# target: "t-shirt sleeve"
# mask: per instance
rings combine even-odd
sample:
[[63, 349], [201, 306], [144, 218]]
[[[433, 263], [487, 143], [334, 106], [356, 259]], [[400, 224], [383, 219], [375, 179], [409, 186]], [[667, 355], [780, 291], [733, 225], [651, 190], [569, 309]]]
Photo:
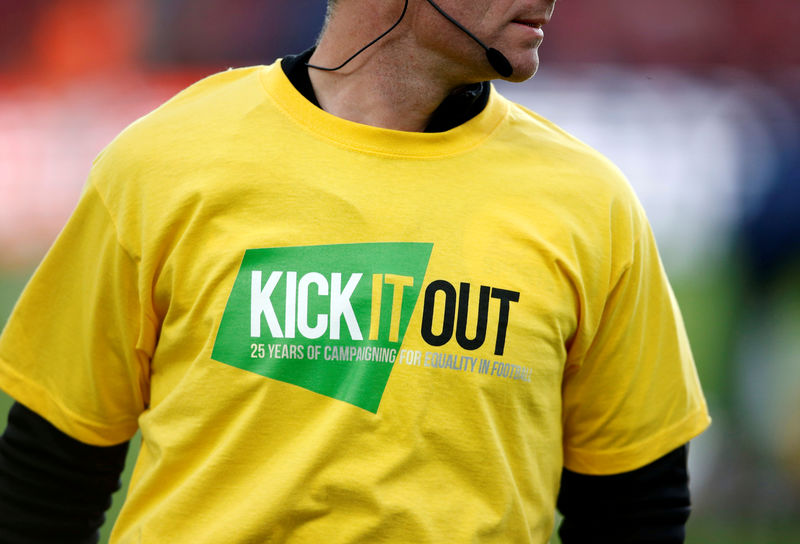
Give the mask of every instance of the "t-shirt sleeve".
[[147, 289], [137, 270], [137, 259], [120, 244], [114, 222], [104, 201], [90, 181], [70, 219], [23, 292], [0, 338], [0, 388], [72, 437], [88, 444], [110, 445], [127, 441], [136, 432], [138, 415], [148, 406], [149, 362], [155, 343], [156, 325], [146, 310]]
[[631, 230], [630, 242], [626, 241], [625, 262], [610, 277], [606, 292], [595, 300], [591, 311], [599, 317], [589, 331], [579, 334], [569, 354], [563, 382], [564, 465], [572, 471], [587, 474], [614, 474], [637, 469], [659, 458], [695, 437], [707, 427], [710, 421], [680, 312], [664, 271], [649, 224], [641, 212], [639, 227]]

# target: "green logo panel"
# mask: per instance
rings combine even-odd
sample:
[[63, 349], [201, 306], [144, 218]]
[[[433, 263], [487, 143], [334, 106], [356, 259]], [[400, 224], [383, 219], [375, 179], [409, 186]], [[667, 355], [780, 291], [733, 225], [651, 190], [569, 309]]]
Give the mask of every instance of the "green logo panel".
[[250, 249], [246, 251], [222, 318], [212, 354], [214, 360], [300, 387], [376, 412], [419, 295], [432, 249], [432, 243], [367, 243], [314, 246]]

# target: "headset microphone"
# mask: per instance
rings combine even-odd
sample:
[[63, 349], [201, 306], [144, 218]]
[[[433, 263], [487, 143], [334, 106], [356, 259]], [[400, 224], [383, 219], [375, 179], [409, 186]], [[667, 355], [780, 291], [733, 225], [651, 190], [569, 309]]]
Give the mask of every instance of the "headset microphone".
[[[513, 69], [507, 58], [498, 50], [487, 46], [476, 36], [443, 10], [432, 0], [427, 0], [430, 5], [439, 13], [459, 29], [476, 42], [485, 50], [487, 60], [494, 70], [502, 77], [508, 77], [512, 75]], [[367, 44], [338, 66], [334, 67], [324, 67], [307, 63], [307, 67], [325, 71], [336, 71], [342, 68], [368, 48], [373, 45], [397, 27], [405, 16], [408, 6], [408, 0], [405, 0], [404, 8], [400, 16], [392, 26], [376, 38]]]
[[430, 5], [444, 17], [481, 46], [485, 50], [487, 60], [494, 70], [503, 77], [508, 77], [512, 75], [513, 69], [509, 61], [499, 50], [489, 47], [465, 27], [444, 11], [432, 0], [427, 0]]

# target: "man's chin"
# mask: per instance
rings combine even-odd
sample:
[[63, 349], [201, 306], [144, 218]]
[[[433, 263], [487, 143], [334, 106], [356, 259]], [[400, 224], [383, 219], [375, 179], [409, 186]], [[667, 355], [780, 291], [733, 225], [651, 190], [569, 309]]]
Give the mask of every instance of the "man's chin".
[[503, 78], [504, 80], [512, 82], [523, 82], [533, 77], [537, 72], [539, 65], [538, 54], [533, 59], [529, 58], [519, 62], [512, 62], [513, 70], [511, 76]]

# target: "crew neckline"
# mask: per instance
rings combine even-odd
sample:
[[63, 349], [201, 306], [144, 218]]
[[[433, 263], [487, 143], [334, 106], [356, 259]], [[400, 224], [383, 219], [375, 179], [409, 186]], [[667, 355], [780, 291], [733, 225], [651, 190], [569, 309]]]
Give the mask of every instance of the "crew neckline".
[[488, 102], [482, 112], [459, 126], [443, 132], [410, 132], [381, 128], [354, 122], [337, 117], [321, 109], [310, 102], [294, 87], [282, 69], [280, 59], [271, 65], [262, 67], [259, 75], [266, 93], [281, 110], [306, 130], [337, 145], [369, 153], [412, 158], [431, 158], [463, 153], [479, 145], [491, 136], [504, 120], [508, 112], [508, 103], [500, 98], [492, 85]]
[[[489, 98], [491, 86], [489, 80], [478, 83], [467, 85], [445, 98], [432, 114], [424, 132], [443, 132], [451, 129], [473, 118], [483, 110]], [[312, 47], [299, 54], [293, 55], [286, 55], [280, 62], [281, 67], [287, 77], [294, 87], [308, 100], [316, 106], [320, 108], [309, 74], [308, 62], [315, 51], [316, 47]]]

